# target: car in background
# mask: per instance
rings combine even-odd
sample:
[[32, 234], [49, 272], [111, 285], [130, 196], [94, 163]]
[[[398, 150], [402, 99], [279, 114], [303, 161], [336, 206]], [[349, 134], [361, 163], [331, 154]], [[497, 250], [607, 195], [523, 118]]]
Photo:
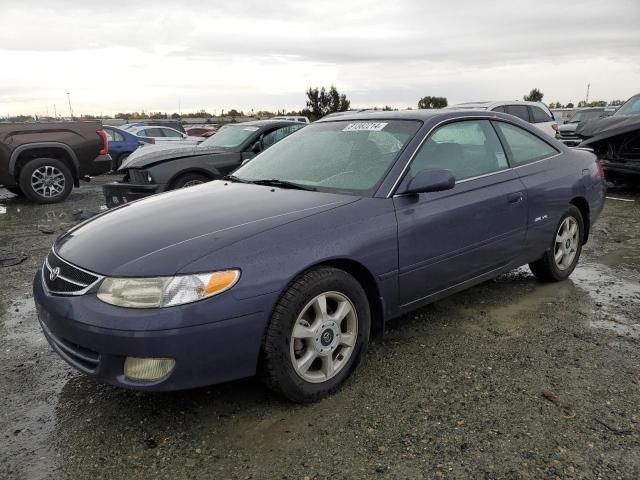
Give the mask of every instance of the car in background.
[[588, 121], [609, 116], [612, 114], [604, 109], [606, 107], [591, 107], [578, 110], [571, 118], [560, 125], [559, 126], [556, 138], [569, 146], [576, 146], [582, 141], [576, 134], [576, 130], [579, 126]]
[[139, 126], [127, 128], [127, 131], [132, 134], [139, 137], [143, 137], [147, 139], [153, 139], [153, 143], [158, 144], [169, 144], [178, 143], [184, 145], [195, 145], [202, 142], [205, 139], [202, 137], [190, 136], [186, 134], [169, 127], [157, 126]]
[[186, 134], [193, 137], [200, 137], [207, 138], [211, 136], [217, 132], [217, 128], [213, 127], [190, 127], [186, 129]]
[[459, 109], [482, 110], [506, 113], [517, 117], [527, 122], [532, 124], [550, 136], [555, 137], [558, 129], [558, 123], [549, 109], [544, 103], [540, 102], [518, 101], [487, 101], [485, 102], [473, 102], [463, 103], [447, 107], [444, 109]]
[[91, 175], [97, 175], [110, 171], [112, 160], [109, 154], [108, 137], [99, 121], [75, 121], [67, 122], [0, 123], [0, 184], [14, 194], [23, 195], [33, 202], [45, 204], [61, 202], [68, 197], [74, 186], [79, 187], [80, 180], [89, 180]]
[[626, 182], [631, 179], [636, 185], [640, 185], [640, 94], [636, 94], [619, 107], [611, 116], [594, 120], [578, 126], [575, 133], [582, 141], [579, 146], [593, 149], [598, 156], [605, 170], [608, 179], [614, 182]]
[[271, 120], [282, 120], [295, 121], [297, 122], [309, 124], [310, 122], [308, 118], [304, 116], [275, 116], [277, 117], [272, 117]]
[[[606, 187], [595, 157], [590, 151], [569, 148], [515, 116], [485, 111], [418, 110], [347, 115], [314, 122], [268, 149], [223, 180], [147, 198], [98, 215], [58, 238], [33, 280], [36, 310], [44, 335], [57, 354], [79, 371], [116, 386], [149, 392], [188, 389], [260, 374], [268, 387], [294, 402], [314, 402], [339, 390], [364, 356], [371, 334], [382, 331], [387, 321], [526, 264], [540, 281], [556, 282], [568, 279], [578, 263], [582, 249], [604, 205]], [[226, 135], [229, 141], [245, 134], [240, 126], [224, 128], [210, 140]]]
[[156, 142], [152, 138], [139, 137], [131, 133], [114, 126], [105, 125], [103, 128], [107, 136], [109, 143], [109, 151], [112, 158], [112, 170], [117, 170], [124, 160], [142, 144], [151, 144]]
[[245, 162], [306, 125], [299, 122], [264, 120], [224, 125], [216, 134], [196, 146], [180, 145], [171, 148], [152, 146], [140, 148], [120, 167], [120, 171], [126, 174], [122, 181], [105, 184], [103, 188], [107, 206], [111, 208], [146, 196], [171, 190], [192, 186], [220, 178], [236, 169]]
[[160, 126], [169, 127], [179, 131], [185, 134], [185, 130], [181, 122], [177, 120], [146, 120], [142, 121], [137, 121], [125, 124], [120, 127], [125, 130], [133, 127], [148, 126]]

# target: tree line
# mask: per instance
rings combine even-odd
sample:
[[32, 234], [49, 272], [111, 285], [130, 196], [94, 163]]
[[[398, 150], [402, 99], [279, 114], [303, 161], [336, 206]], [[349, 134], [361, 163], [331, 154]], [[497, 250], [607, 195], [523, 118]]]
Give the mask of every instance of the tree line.
[[[335, 86], [331, 85], [328, 89], [324, 87], [309, 87], [305, 93], [307, 97], [305, 107], [298, 111], [279, 110], [275, 111], [263, 110], [247, 112], [233, 108], [227, 111], [221, 110], [220, 117], [229, 117], [233, 119], [237, 117], [268, 118], [275, 116], [307, 116], [312, 122], [332, 113], [347, 111], [351, 108], [351, 102], [345, 93], [340, 93]], [[128, 121], [159, 119], [215, 118], [219, 116], [204, 109], [187, 113], [149, 112], [120, 112], [113, 116], [105, 115], [81, 115], [80, 119], [86, 120], [109, 119], [122, 119]], [[436, 109], [448, 107], [448, 97], [439, 96], [424, 96], [417, 101], [417, 109]], [[583, 100], [577, 103], [577, 108], [592, 107], [617, 106], [624, 104], [624, 100], [613, 100], [608, 102], [601, 100], [587, 102]], [[39, 117], [35, 115], [6, 116], [5, 120], [13, 122], [19, 122], [39, 120], [52, 120], [47, 117]], [[544, 93], [537, 88], [532, 88], [529, 93], [523, 96], [524, 101], [542, 101]], [[563, 105], [559, 102], [550, 102], [549, 108], [576, 108], [572, 102]], [[382, 107], [372, 107], [373, 110], [389, 111], [398, 109], [386, 105]]]

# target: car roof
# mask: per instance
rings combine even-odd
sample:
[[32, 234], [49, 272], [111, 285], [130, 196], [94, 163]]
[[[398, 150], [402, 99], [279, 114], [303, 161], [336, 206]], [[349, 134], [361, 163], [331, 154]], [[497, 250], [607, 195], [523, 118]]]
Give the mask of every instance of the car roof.
[[252, 121], [233, 123], [228, 123], [224, 126], [232, 125], [230, 126], [246, 126], [246, 125], [262, 127], [263, 126], [277, 126], [296, 125], [300, 125], [301, 122], [289, 120], [256, 120]]
[[454, 118], [468, 117], [499, 118], [506, 119], [512, 121], [514, 116], [498, 112], [489, 112], [484, 110], [464, 109], [420, 109], [396, 111], [391, 111], [371, 110], [348, 113], [343, 111], [341, 115], [333, 115], [324, 117], [315, 123], [322, 122], [360, 120], [358, 121], [384, 120], [419, 120], [425, 122], [435, 120], [444, 120]]
[[445, 108], [449, 109], [468, 108], [481, 108], [488, 109], [495, 106], [508, 105], [527, 105], [532, 106], [543, 107], [548, 109], [548, 106], [542, 102], [529, 101], [517, 100], [503, 100], [497, 101], [489, 101], [467, 102], [457, 104], [445, 107]]

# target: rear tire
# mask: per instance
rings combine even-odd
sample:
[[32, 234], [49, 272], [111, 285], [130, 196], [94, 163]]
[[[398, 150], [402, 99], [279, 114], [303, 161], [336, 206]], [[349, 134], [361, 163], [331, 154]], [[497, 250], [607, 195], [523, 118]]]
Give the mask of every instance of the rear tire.
[[201, 184], [210, 181], [210, 179], [204, 175], [196, 173], [188, 173], [179, 177], [173, 184], [172, 189], [176, 189], [185, 188]]
[[66, 199], [69, 195], [73, 187], [73, 176], [70, 170], [65, 163], [60, 160], [52, 158], [38, 158], [28, 162], [20, 171], [19, 180], [20, 189], [28, 199], [34, 202], [44, 204], [48, 204], [60, 202]]
[[578, 208], [571, 205], [561, 218], [552, 238], [550, 246], [541, 259], [529, 264], [531, 271], [539, 280], [547, 282], [555, 282], [564, 280], [570, 276], [578, 262], [584, 241], [584, 223], [583, 218]]
[[308, 271], [300, 276], [287, 288], [274, 308], [267, 330], [262, 353], [262, 380], [270, 389], [294, 402], [303, 403], [314, 402], [339, 390], [359, 362], [367, 347], [370, 332], [371, 316], [367, 295], [357, 280], [343, 270], [327, 267], [320, 267]]

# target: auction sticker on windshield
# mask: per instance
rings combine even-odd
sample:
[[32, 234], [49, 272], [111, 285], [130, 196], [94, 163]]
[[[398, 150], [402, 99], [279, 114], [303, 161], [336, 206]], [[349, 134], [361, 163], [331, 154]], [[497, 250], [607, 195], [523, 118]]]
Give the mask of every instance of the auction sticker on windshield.
[[380, 122], [360, 122], [356, 123], [351, 123], [346, 126], [342, 131], [379, 131], [383, 130], [388, 123]]

